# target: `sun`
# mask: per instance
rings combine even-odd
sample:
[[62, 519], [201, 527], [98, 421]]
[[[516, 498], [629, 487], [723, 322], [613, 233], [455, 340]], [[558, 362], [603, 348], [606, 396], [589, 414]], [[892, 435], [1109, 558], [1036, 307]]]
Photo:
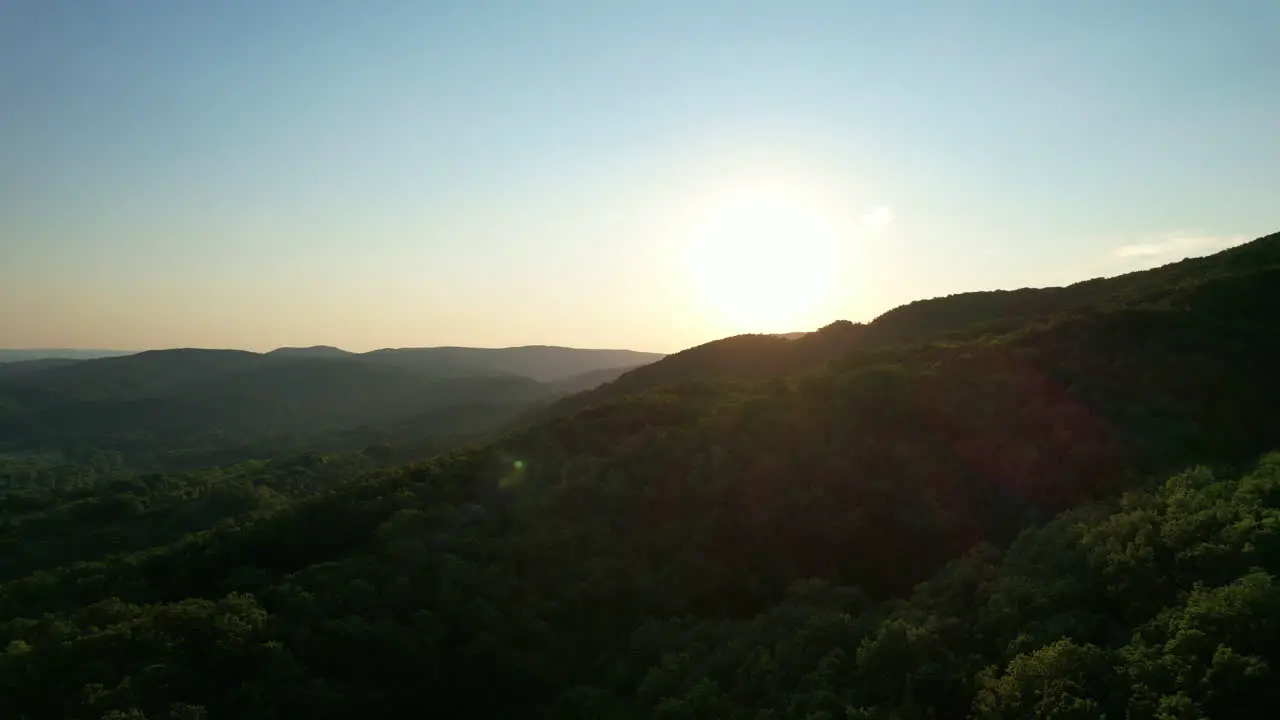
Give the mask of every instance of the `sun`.
[[719, 323], [737, 332], [783, 332], [805, 327], [820, 317], [831, 293], [831, 277], [836, 258], [834, 233], [822, 210], [793, 193], [769, 189], [737, 192], [712, 205], [692, 232], [688, 258], [693, 282]]

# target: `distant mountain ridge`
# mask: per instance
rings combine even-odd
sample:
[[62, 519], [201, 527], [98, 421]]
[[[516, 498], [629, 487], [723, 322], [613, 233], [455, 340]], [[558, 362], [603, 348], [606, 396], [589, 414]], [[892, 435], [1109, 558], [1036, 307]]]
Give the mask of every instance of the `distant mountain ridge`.
[[372, 351], [358, 356], [410, 367], [456, 368], [461, 367], [493, 373], [526, 376], [542, 382], [553, 382], [597, 371], [618, 368], [632, 368], [662, 359], [663, 354], [614, 349], [584, 349], [540, 345], [502, 348], [479, 348], [452, 346], [421, 348], [391, 348]]
[[[542, 382], [554, 382], [604, 370], [635, 367], [662, 359], [666, 354], [620, 349], [586, 349], [561, 346], [538, 345], [495, 348], [452, 346], [386, 348], [359, 353], [328, 345], [302, 347], [285, 346], [261, 353], [246, 350], [211, 348], [174, 348], [139, 351], [10, 349], [0, 351], [0, 363], [27, 362], [38, 360], [56, 360], [79, 361], [170, 353], [236, 353], [246, 356], [323, 359], [356, 358], [381, 361], [396, 365], [466, 374], [500, 374], [526, 376]], [[49, 362], [48, 367], [71, 364]], [[30, 365], [24, 372], [36, 368]]]
[[58, 359], [85, 360], [134, 354], [137, 351], [129, 350], [83, 349], [52, 349], [0, 348], [0, 363], [22, 362], [35, 360]]
[[545, 346], [493, 349], [455, 347], [390, 349], [357, 354], [329, 346], [283, 347], [267, 353], [233, 350], [181, 348], [94, 359], [50, 358], [0, 364], [0, 452], [61, 452], [84, 448], [115, 449], [133, 455], [156, 448], [205, 450], [239, 445], [264, 447], [265, 438], [287, 434], [319, 447], [331, 447], [335, 436], [384, 442], [389, 432], [414, 444], [427, 437], [477, 433], [507, 421], [525, 408], [606, 382], [662, 355], [624, 350], [585, 350]]
[[349, 357], [355, 355], [355, 353], [331, 346], [319, 345], [307, 347], [281, 347], [267, 352], [266, 355], [274, 355], [294, 357], [331, 358], [340, 357]]
[[63, 367], [77, 364], [84, 361], [78, 359], [68, 358], [40, 358], [36, 359], [0, 362], [0, 378], [17, 376], [41, 371], [57, 367]]

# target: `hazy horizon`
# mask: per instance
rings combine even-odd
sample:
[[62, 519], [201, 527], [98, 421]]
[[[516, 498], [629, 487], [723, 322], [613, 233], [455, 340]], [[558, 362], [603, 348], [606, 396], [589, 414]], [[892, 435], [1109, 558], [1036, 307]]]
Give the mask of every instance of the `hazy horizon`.
[[1280, 181], [1280, 47], [1273, 42], [1280, 6], [1256, 2], [1080, 2], [1068, 7], [1012, 2], [709, 1], [377, 2], [316, 5], [295, 0], [196, 4], [141, 0], [129, 4], [13, 2], [0, 7], [0, 348], [147, 348], [200, 347], [254, 350], [330, 345], [358, 352], [389, 347], [552, 345], [671, 352], [737, 333], [810, 331], [837, 319], [864, 321], [905, 302], [966, 291], [1069, 284], [1201, 255], [1279, 230], [1272, 197]]
[[[281, 344], [246, 347], [199, 345], [183, 345], [128, 348], [49, 346], [11, 346], [0, 344], [0, 353], [17, 351], [133, 354], [147, 351], [188, 349], [235, 350], [264, 354], [277, 350], [292, 349], [333, 348], [355, 354], [369, 353], [381, 350], [458, 348], [499, 350], [535, 347], [556, 347], [580, 350], [619, 351], [634, 351], [644, 353], [671, 354], [736, 334], [751, 333], [781, 335], [810, 333], [835, 322], [869, 323], [881, 314], [900, 306], [895, 305], [864, 319], [833, 318], [814, 327], [789, 330], [749, 330], [711, 337], [678, 348], [662, 349], [623, 346], [613, 347], [599, 347], [542, 342], [533, 342], [516, 345], [463, 345], [455, 343], [444, 343], [432, 345], [391, 345], [354, 348], [323, 341], [297, 345]], [[1109, 275], [1080, 278], [1057, 285], [1035, 287], [1061, 287], [1079, 282], [1110, 277], [1178, 262], [1185, 259], [1200, 257], [1258, 239], [1254, 237], [1239, 237], [1225, 241], [1208, 248], [1204, 246], [1177, 248], [1133, 246], [1125, 249], [1121, 256], [1148, 260], [1159, 258], [1158, 262], [1137, 263], [1135, 268]], [[959, 292], [977, 292], [993, 290], [1014, 290], [1032, 287], [1028, 285], [1016, 285], [1003, 288], [976, 288]], [[942, 296], [927, 296], [906, 300], [903, 304]]]
[[[284, 350], [335, 349], [355, 354], [363, 354], [386, 350], [451, 349], [504, 350], [536, 348], [557, 348], [588, 351], [632, 351], [640, 353], [661, 354], [670, 354], [663, 351], [652, 351], [641, 348], [609, 348], [554, 345], [542, 343], [514, 346], [471, 346], [449, 345], [421, 346], [391, 346], [362, 349], [352, 349], [330, 344], [322, 343], [304, 346], [281, 345], [259, 349], [234, 347], [186, 346], [131, 348], [46, 347], [14, 347], [0, 346], [0, 356], [6, 353], [91, 353], [134, 354], [143, 352], [167, 350], [222, 350], [241, 351], [262, 354]], [[0, 357], [0, 362], [5, 361]]]

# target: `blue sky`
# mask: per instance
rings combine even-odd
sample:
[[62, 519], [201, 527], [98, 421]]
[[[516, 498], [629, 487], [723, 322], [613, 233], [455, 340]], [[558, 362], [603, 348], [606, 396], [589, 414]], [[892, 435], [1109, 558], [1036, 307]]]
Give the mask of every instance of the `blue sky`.
[[[0, 347], [268, 347], [325, 343], [359, 350], [385, 346], [559, 344], [671, 351], [736, 332], [810, 329], [838, 318], [865, 320], [906, 301], [968, 290], [1060, 284], [1202, 254], [1280, 229], [1280, 5], [1274, 2], [1081, 0], [1075, 2], [588, 0], [347, 1], [223, 0], [217, 2], [0, 0]], [[688, 247], [717, 198], [745, 184], [796, 196], [827, 230], [836, 251], [810, 257], [805, 238], [752, 238], [756, 252], [788, 269], [788, 279], [717, 299], [789, 308], [788, 314], [731, 313], [707, 295], [706, 272], [690, 272]], [[808, 305], [786, 304], [804, 286], [807, 266], [824, 288]]]

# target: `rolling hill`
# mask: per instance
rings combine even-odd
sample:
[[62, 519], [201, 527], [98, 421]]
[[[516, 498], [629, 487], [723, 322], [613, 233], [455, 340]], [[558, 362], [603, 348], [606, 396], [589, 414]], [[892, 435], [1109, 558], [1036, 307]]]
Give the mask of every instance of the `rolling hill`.
[[[268, 447], [267, 438], [276, 438], [285, 453], [311, 442], [318, 448], [349, 447], [338, 436], [377, 442], [394, 435], [402, 442], [438, 435], [455, 436], [464, 427], [469, 438], [487, 428], [479, 419], [505, 423], [519, 411], [579, 388], [591, 387], [656, 356], [644, 353], [548, 348], [473, 349], [469, 348], [412, 349], [355, 354], [328, 347], [282, 349], [264, 354], [232, 350], [176, 349], [91, 360], [47, 359], [0, 365], [0, 451], [50, 452], [96, 448], [119, 450], [133, 456], [195, 449]], [[450, 414], [470, 420], [454, 424]]]
[[529, 346], [498, 349], [455, 347], [387, 349], [373, 351], [362, 356], [371, 360], [402, 366], [452, 372], [461, 369], [470, 374], [485, 373], [524, 376], [543, 382], [555, 382], [592, 372], [634, 367], [653, 362], [662, 358], [661, 354], [622, 350], [579, 349], [549, 346]]
[[82, 360], [133, 354], [129, 351], [98, 349], [50, 349], [0, 348], [0, 364], [14, 362], [51, 359]]
[[42, 371], [53, 368], [78, 364], [82, 360], [67, 358], [40, 358], [42, 359], [20, 360], [0, 363], [0, 378], [18, 376]]
[[267, 355], [300, 358], [332, 359], [337, 358], [348, 358], [356, 354], [333, 346], [320, 345], [307, 347], [281, 347], [268, 352]]

